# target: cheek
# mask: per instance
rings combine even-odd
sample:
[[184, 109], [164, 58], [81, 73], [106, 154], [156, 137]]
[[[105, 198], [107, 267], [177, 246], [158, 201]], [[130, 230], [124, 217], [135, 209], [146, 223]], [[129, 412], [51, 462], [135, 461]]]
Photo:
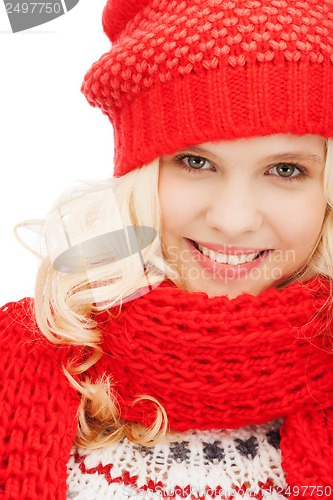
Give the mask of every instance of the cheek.
[[159, 189], [159, 197], [163, 226], [166, 228], [170, 228], [174, 227], [177, 223], [177, 213], [180, 211], [176, 208], [179, 207], [179, 200], [177, 196], [175, 196], [174, 190], [169, 190], [164, 186]]
[[276, 219], [280, 233], [285, 243], [292, 247], [301, 249], [305, 252], [313, 249], [321, 230], [325, 215], [326, 204], [321, 191], [318, 193], [315, 192], [308, 196], [303, 196], [291, 203], [281, 204], [281, 207], [285, 206], [280, 213], [280, 220]]
[[159, 200], [161, 208], [162, 218], [164, 228], [168, 230], [174, 229], [189, 224], [196, 215], [198, 210], [198, 205], [196, 202], [197, 197], [193, 195], [193, 192], [183, 183], [177, 181], [166, 176], [161, 176], [159, 187]]

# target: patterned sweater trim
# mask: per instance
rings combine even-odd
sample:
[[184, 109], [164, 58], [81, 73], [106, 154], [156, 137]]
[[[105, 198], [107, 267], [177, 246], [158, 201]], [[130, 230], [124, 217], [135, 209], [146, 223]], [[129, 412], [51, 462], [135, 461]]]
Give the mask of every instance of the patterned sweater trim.
[[146, 447], [132, 443], [125, 438], [119, 443], [102, 448], [91, 450], [73, 447], [68, 465], [68, 499], [88, 500], [92, 498], [107, 499], [184, 500], [236, 500], [242, 498], [262, 500], [266, 499], [279, 500], [288, 496], [284, 473], [281, 464], [280, 439], [279, 430], [282, 420], [275, 420], [261, 425], [247, 426], [234, 430], [190, 431], [173, 435], [172, 441], [159, 444], [154, 447]]

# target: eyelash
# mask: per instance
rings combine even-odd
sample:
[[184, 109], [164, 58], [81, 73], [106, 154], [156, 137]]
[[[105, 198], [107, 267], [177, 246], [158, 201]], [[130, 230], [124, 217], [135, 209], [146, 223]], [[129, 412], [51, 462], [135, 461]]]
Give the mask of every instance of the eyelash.
[[[300, 175], [289, 177], [285, 177], [277, 175], [275, 176], [284, 180], [293, 181], [295, 180], [300, 181], [304, 179], [308, 174], [307, 170], [303, 167], [297, 163], [292, 161], [287, 162], [281, 162], [274, 165], [269, 168], [271, 169], [278, 166], [285, 165], [290, 165], [296, 168], [300, 171]], [[199, 173], [203, 170], [207, 170], [208, 169], [197, 168], [199, 169], [192, 168], [187, 165], [183, 162], [184, 159], [189, 157], [202, 159], [209, 163], [211, 162], [205, 158], [200, 156], [189, 154], [179, 154], [174, 158], [177, 163], [188, 172]]]

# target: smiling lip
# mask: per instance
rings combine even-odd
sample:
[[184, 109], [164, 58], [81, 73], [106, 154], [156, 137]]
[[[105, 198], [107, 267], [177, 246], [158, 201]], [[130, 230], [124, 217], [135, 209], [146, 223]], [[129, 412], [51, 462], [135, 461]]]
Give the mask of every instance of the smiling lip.
[[233, 247], [206, 242], [204, 242], [196, 240], [189, 240], [188, 238], [188, 241], [195, 241], [195, 243], [208, 248], [214, 251], [222, 253], [226, 255], [244, 255], [258, 253], [269, 249], [265, 248], [261, 248], [239, 247]]
[[[186, 242], [195, 262], [202, 268], [212, 274], [212, 278], [223, 279], [233, 279], [246, 278], [249, 272], [255, 268], [260, 267], [272, 250], [262, 252], [257, 258], [250, 262], [242, 264], [235, 265], [220, 263], [211, 259], [199, 251], [192, 240], [185, 238]], [[247, 253], [255, 253], [251, 248], [251, 252], [249, 252], [249, 248], [246, 248]], [[233, 251], [242, 247], [232, 247]]]

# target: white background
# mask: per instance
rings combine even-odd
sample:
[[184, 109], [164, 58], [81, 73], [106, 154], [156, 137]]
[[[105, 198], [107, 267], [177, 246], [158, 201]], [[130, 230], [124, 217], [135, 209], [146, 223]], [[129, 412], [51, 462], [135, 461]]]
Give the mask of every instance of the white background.
[[60, 193], [76, 180], [103, 179], [111, 176], [113, 171], [113, 128], [107, 117], [98, 109], [90, 106], [80, 90], [84, 75], [93, 63], [109, 50], [111, 45], [102, 28], [101, 16], [106, 0], [80, 0], [76, 6], [66, 14], [43, 25], [13, 34], [5, 10], [4, 3], [0, 1], [0, 170], [1, 174], [0, 189], [0, 305], [34, 295], [34, 282], [39, 260], [18, 243], [13, 234], [14, 224], [27, 219], [43, 219]]

